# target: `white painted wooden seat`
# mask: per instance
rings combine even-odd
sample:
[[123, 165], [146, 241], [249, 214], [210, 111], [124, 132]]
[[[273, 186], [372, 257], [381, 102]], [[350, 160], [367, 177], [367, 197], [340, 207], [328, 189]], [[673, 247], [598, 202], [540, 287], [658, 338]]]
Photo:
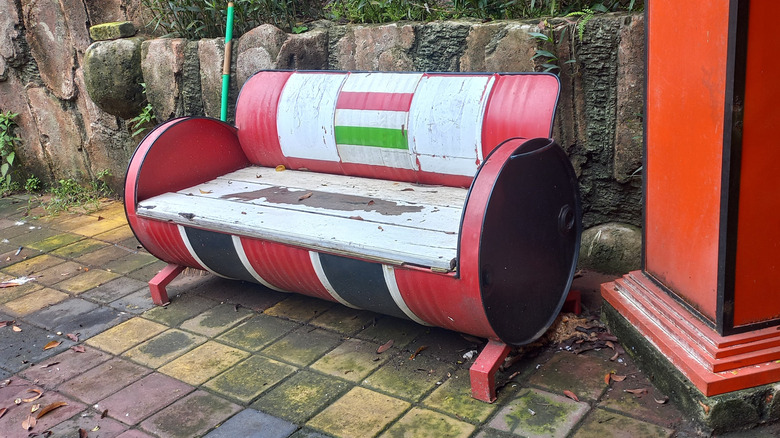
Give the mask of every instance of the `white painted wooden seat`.
[[273, 168], [250, 166], [188, 188], [156, 196], [139, 202], [136, 214], [146, 218], [173, 222], [204, 229], [265, 240], [393, 265], [410, 264], [442, 271], [453, 270], [457, 256], [458, 232], [467, 192], [465, 188], [427, 185], [293, 170], [277, 171]]

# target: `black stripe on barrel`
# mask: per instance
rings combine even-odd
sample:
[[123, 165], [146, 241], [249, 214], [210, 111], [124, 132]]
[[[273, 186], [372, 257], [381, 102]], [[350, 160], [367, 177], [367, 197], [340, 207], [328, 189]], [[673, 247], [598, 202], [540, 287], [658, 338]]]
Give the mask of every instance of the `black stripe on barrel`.
[[257, 282], [244, 266], [235, 249], [231, 235], [189, 227], [184, 227], [188, 239], [193, 250], [200, 259], [209, 269], [226, 277], [247, 281], [255, 283]]
[[392, 298], [384, 277], [383, 266], [380, 264], [327, 254], [319, 253], [319, 257], [324, 274], [333, 288], [343, 300], [359, 308], [408, 319]]

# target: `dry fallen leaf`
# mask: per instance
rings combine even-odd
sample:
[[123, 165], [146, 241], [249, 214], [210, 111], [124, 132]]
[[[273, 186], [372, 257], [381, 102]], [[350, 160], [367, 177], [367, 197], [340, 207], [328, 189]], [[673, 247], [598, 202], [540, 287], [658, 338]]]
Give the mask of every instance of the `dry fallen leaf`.
[[7, 412], [7, 408], [3, 407], [4, 408], [0, 408], [0, 417], [1, 419], [6, 412]]
[[607, 373], [604, 378], [605, 384], [609, 385], [611, 378], [612, 373]]
[[565, 396], [578, 402], [579, 402], [577, 395], [572, 392], [568, 390], [564, 390], [563, 392]]
[[698, 401], [698, 402], [702, 407], [704, 411], [705, 415], [709, 413], [710, 409], [710, 407], [702, 402], [703, 401]]
[[615, 350], [615, 345], [610, 341], [606, 341], [605, 344], [607, 346], [613, 350]]
[[75, 342], [79, 342], [79, 339], [78, 334], [67, 333], [69, 334], [65, 335], [70, 339], [74, 341]]
[[41, 368], [47, 368], [58, 364], [61, 362], [56, 361], [48, 364], [42, 365], [41, 364]]
[[88, 432], [84, 429], [81, 428], [78, 430], [79, 434], [79, 438], [88, 438]]
[[47, 349], [55, 348], [61, 344], [61, 341], [50, 341], [50, 342], [46, 344], [43, 348], [43, 350], [49, 350]]
[[0, 321], [0, 328], [3, 327], [10, 325], [11, 325], [16, 321], [12, 320], [8, 320], [4, 321]]
[[363, 221], [364, 219], [360, 216], [350, 216], [349, 219], [356, 220], [358, 220]]
[[100, 416], [101, 419], [104, 419], [108, 414], [108, 409], [104, 409], [106, 410], [103, 410]]
[[0, 381], [0, 388], [3, 388], [7, 386], [11, 383], [11, 379], [8, 379]]
[[614, 355], [611, 358], [610, 356], [610, 361], [616, 361], [614, 360], [618, 359], [620, 353], [616, 351]]
[[654, 397], [654, 401], [659, 404], [664, 404], [670, 399], [666, 396], [665, 396], [661, 399], [655, 399]]
[[386, 351], [390, 348], [391, 348], [394, 342], [395, 341], [391, 339], [384, 344], [380, 346], [377, 350], [377, 354], [380, 354]]
[[41, 410], [35, 418], [39, 419], [50, 412], [61, 407], [66, 406], [67, 406], [67, 403], [62, 401], [58, 401], [60, 402], [55, 402], [48, 405]]
[[285, 166], [283, 165], [279, 165], [274, 169], [278, 172], [281, 172], [286, 170]]
[[28, 392], [37, 394], [35, 396], [28, 398], [22, 399], [22, 402], [28, 403], [36, 400], [42, 396], [43, 395], [43, 391], [38, 389], [32, 388], [34, 389], [28, 389], [27, 393]]
[[309, 192], [299, 197], [298, 200], [301, 201], [310, 198], [313, 194], [313, 192]]
[[209, 191], [205, 190], [199, 189], [200, 193], [203, 194], [210, 194], [214, 191], [208, 190]]
[[22, 330], [21, 328], [15, 325], [12, 328], [13, 331], [16, 332], [21, 332]]
[[375, 201], [371, 200], [366, 204], [369, 206], [374, 205], [375, 203]]
[[414, 359], [417, 355], [429, 347], [427, 346], [421, 346], [411, 355], [409, 359]]
[[31, 430], [36, 424], [37, 423], [37, 419], [30, 414], [29, 414], [26, 419], [22, 422], [22, 428], [27, 431]]
[[610, 377], [612, 381], [621, 382], [626, 379], [627, 376], [623, 375], [619, 375], [611, 374], [611, 377]]
[[71, 351], [72, 350], [77, 353], [85, 353], [85, 347], [81, 345], [79, 345], [71, 347]]
[[648, 391], [647, 388], [639, 388], [635, 389], [627, 389], [623, 391], [629, 393], [636, 395], [636, 396], [640, 396], [644, 394], [647, 394]]
[[414, 191], [414, 189], [412, 188], [405, 188], [400, 191]]

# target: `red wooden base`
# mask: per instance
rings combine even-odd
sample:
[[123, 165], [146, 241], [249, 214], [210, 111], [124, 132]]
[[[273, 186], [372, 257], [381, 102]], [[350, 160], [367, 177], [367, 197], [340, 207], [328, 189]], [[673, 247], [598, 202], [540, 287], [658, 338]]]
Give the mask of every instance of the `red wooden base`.
[[602, 297], [611, 305], [643, 335], [687, 378], [707, 397], [780, 381], [780, 330], [774, 327], [728, 336], [721, 336], [657, 286], [652, 280], [639, 271], [634, 271], [613, 282], [602, 284]]
[[169, 299], [167, 293], [166, 286], [182, 272], [186, 267], [173, 264], [169, 264], [149, 281], [149, 285], [153, 302], [157, 305], [164, 305], [169, 303]]
[[496, 400], [496, 395], [495, 376], [498, 369], [510, 352], [511, 347], [499, 341], [489, 340], [487, 345], [484, 348], [470, 369], [470, 374], [472, 393], [472, 397], [485, 402], [491, 403]]

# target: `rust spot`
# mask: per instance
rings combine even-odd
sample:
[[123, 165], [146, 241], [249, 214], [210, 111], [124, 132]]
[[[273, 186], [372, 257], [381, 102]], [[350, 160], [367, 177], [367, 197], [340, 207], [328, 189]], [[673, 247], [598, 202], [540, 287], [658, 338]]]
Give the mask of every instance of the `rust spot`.
[[306, 195], [311, 194], [308, 198], [301, 197], [301, 191], [291, 191], [285, 187], [269, 187], [258, 190], [224, 195], [220, 198], [233, 200], [250, 201], [264, 198], [266, 203], [273, 204], [304, 205], [311, 207], [320, 208], [336, 211], [364, 211], [369, 212], [374, 211], [382, 215], [391, 216], [400, 215], [406, 213], [416, 213], [422, 211], [423, 205], [400, 205], [395, 202], [353, 195], [316, 191], [306, 192]]

